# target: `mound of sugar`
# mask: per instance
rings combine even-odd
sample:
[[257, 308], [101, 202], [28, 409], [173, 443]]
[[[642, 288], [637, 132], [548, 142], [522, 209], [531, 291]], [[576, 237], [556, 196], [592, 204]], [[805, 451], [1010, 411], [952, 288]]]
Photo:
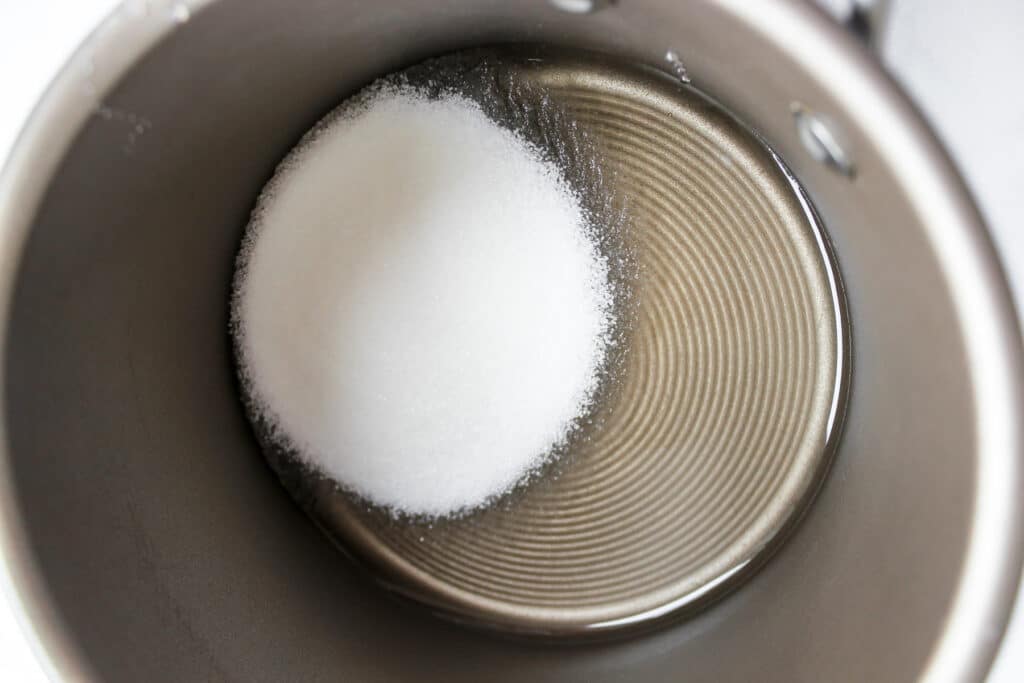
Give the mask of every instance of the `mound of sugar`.
[[515, 486], [563, 442], [592, 397], [609, 340], [611, 309], [607, 264], [596, 248], [581, 203], [557, 169], [519, 137], [488, 118], [473, 102], [454, 95], [431, 99], [412, 88], [380, 88], [352, 111], [345, 111], [318, 127], [285, 161], [261, 197], [240, 251], [233, 303], [233, 325], [243, 386], [275, 439], [319, 471], [375, 503], [408, 514], [443, 515], [475, 508]]

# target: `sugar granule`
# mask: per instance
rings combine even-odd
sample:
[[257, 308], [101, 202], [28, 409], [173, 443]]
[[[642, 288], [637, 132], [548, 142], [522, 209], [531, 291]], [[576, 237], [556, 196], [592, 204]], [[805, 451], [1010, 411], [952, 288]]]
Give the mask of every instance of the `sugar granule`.
[[581, 202], [557, 169], [521, 138], [488, 118], [475, 103], [455, 95], [429, 98], [410, 87], [381, 88], [356, 108], [321, 125], [285, 160], [258, 203], [239, 254], [232, 319], [242, 380], [255, 408], [276, 439], [317, 470], [378, 505], [407, 514], [445, 515], [478, 507], [517, 484], [562, 443], [592, 399], [609, 342], [612, 303], [607, 264], [599, 252]]

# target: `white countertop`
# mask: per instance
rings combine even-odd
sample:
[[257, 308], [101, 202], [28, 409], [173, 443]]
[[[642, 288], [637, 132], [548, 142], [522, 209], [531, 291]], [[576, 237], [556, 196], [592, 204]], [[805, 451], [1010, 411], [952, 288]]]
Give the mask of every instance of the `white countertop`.
[[[883, 51], [896, 72], [927, 113], [959, 162], [990, 224], [1017, 296], [1019, 312], [1024, 295], [1024, 91], [1020, 86], [1020, 67], [1024, 66], [1024, 3], [1019, 0], [895, 0]], [[115, 0], [0, 0], [0, 80], [5, 90], [0, 115], [0, 162], [50, 79], [90, 29], [116, 4]], [[44, 683], [45, 677], [7, 604], [0, 600], [0, 680], [27, 683]], [[1018, 601], [1012, 626], [989, 679], [990, 683], [1015, 683], [1024, 679], [1024, 601]], [[823, 4], [836, 6], [852, 0], [829, 0]]]

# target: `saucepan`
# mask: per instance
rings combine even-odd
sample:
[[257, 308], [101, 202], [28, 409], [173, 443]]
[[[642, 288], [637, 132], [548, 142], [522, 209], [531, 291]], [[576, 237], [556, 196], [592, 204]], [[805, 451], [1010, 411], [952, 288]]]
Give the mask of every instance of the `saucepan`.
[[[857, 37], [806, 3], [738, 0], [596, 2], [479, 0], [200, 0], [187, 2], [125, 2], [79, 48], [37, 107], [0, 176], [0, 314], [3, 380], [0, 499], [6, 582], [51, 675], [66, 680], [142, 681], [489, 680], [893, 681], [982, 679], [999, 644], [1019, 577], [1022, 548], [1022, 354], [1010, 296], [981, 218], [957, 173], [923, 120]], [[581, 50], [687, 78], [777, 152], [820, 216], [842, 278], [851, 353], [844, 428], [816, 499], [764, 566], [714, 603], [650, 631], [593, 643], [516, 638], [443, 619], [417, 603], [394, 599], [333, 545], [290, 498], [261, 454], [238, 397], [227, 328], [233, 261], [250, 210], [277, 163], [318, 118], [375, 77], [454, 50], [516, 43]]]

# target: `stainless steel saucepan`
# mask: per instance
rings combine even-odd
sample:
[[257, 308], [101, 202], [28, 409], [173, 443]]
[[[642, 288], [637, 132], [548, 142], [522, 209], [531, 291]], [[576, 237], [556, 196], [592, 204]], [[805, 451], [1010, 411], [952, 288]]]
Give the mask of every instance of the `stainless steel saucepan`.
[[[0, 527], [7, 579], [52, 674], [67, 680], [142, 681], [486, 680], [895, 681], [981, 680], [998, 646], [1018, 580], [1022, 548], [1022, 351], [1010, 296], [980, 217], [955, 170], [916, 111], [858, 39], [803, 2], [696, 1], [320, 0], [153, 1], [121, 6], [85, 41], [40, 102], [0, 176], [0, 307], [3, 389], [0, 452]], [[499, 563], [501, 532], [525, 544], [539, 524], [513, 535], [514, 505], [482, 535], [454, 536], [477, 565], [438, 562], [362, 519], [344, 515], [342, 544], [365, 565], [388, 565], [388, 582], [417, 600], [396, 600], [331, 543], [288, 494], [264, 459], [239, 400], [228, 332], [228, 302], [235, 252], [254, 201], [276, 164], [319, 117], [375, 77], [454, 50], [508, 44], [540, 46], [516, 54], [601, 54], [571, 71], [536, 71], [542, 85], [562, 92], [636, 175], [637, 206], [666, 282], [715, 295], [687, 310], [706, 323], [691, 347], [701, 363], [676, 363], [668, 332], [650, 332], [672, 387], [648, 407], [669, 428], [719, 400], [723, 407], [700, 424], [728, 443], [729, 425], [760, 425], [767, 445], [782, 423], [822, 430], [793, 432], [791, 451], [829, 458], [772, 470], [778, 450], [764, 446], [763, 460], [743, 461], [744, 450], [720, 449], [747, 465], [705, 468], [727, 483], [700, 494], [722, 506], [712, 515], [674, 518], [666, 506], [651, 523], [670, 531], [640, 555], [601, 555], [558, 572], [589, 526], [532, 564]], [[416, 599], [457, 620], [476, 614], [503, 625], [580, 627], [601, 609], [542, 610], [531, 605], [620, 596], [614, 579], [665, 578], [664, 614], [687, 580], [716, 591], [714, 600], [640, 633], [583, 642], [515, 637], [439, 618]], [[727, 576], [725, 563], [685, 572], [661, 551], [701, 552], [765, 490], [765, 506], [728, 548], [759, 569]], [[742, 403], [773, 385], [750, 365], [729, 365], [746, 350], [775, 364], [774, 377], [843, 399], [843, 428], [820, 403]], [[658, 229], [701, 206], [714, 206], [703, 241], [680, 240]], [[728, 393], [687, 394], [688, 380], [718, 366]], [[682, 467], [628, 494], [698, 485]], [[695, 452], [682, 433], [642, 457]], [[607, 613], [627, 619], [652, 605], [630, 595]], [[778, 271], [743, 269], [786, 252]], [[710, 279], [674, 278], [687, 262]], [[563, 498], [540, 495], [537, 510], [551, 512]], [[646, 533], [638, 521], [618, 536], [628, 542]], [[599, 509], [591, 507], [578, 524], [603, 524]], [[321, 526], [339, 510], [312, 507]], [[777, 224], [781, 242], [755, 242]], [[640, 403], [652, 395], [641, 387], [625, 404]], [[656, 186], [641, 181], [660, 168]]]

